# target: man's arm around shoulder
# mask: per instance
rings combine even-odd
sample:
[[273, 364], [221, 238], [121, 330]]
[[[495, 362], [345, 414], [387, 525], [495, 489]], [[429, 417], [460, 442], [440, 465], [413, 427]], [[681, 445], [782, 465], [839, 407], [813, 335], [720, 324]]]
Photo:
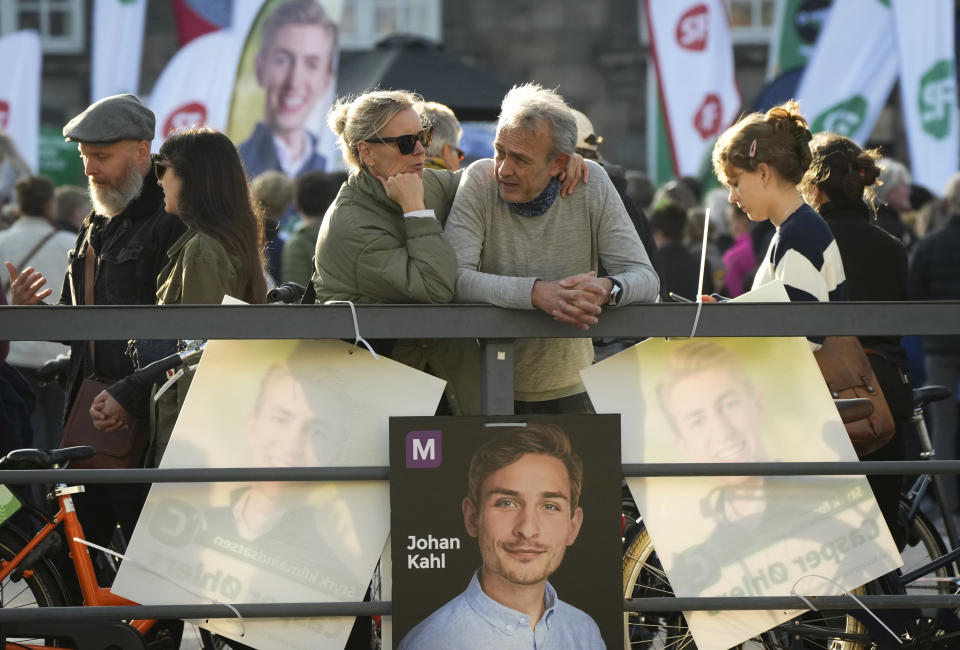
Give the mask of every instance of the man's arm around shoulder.
[[[590, 198], [590, 210], [598, 210], [598, 253], [603, 266], [620, 287], [621, 293], [614, 306], [642, 302], [656, 302], [659, 291], [659, 278], [628, 214], [609, 176], [599, 167], [599, 173], [591, 176], [591, 185], [594, 178], [599, 181], [595, 189], [596, 194]], [[597, 170], [591, 169], [592, 174]]]

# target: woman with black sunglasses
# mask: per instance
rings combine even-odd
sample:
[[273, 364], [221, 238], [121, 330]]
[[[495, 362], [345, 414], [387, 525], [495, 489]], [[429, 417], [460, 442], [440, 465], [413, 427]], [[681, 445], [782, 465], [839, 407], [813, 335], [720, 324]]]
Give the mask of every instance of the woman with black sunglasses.
[[[204, 127], [172, 135], [162, 144], [155, 163], [157, 182], [164, 192], [165, 211], [178, 216], [188, 229], [167, 251], [169, 260], [157, 279], [157, 304], [220, 304], [226, 294], [251, 303], [264, 303], [266, 291], [263, 254], [263, 223], [251, 205], [246, 175], [235, 146], [223, 133]], [[153, 462], [158, 463], [168, 440], [188, 383], [181, 381], [162, 396], [153, 414], [149, 408], [152, 383], [133, 375], [112, 385], [94, 400], [94, 408], [100, 402], [102, 407], [93, 420], [104, 431], [120, 431], [131, 424], [131, 418], [151, 419], [154, 431]], [[137, 359], [141, 366], [174, 350], [161, 350], [160, 342], [138, 342], [133, 343], [141, 358]], [[142, 405], [142, 412], [128, 414], [121, 403]]]
[[405, 91], [372, 91], [351, 99], [341, 99], [330, 112], [328, 122], [337, 137], [350, 174], [325, 218], [318, 237], [313, 280], [318, 302], [337, 300], [372, 303], [447, 303], [453, 299], [457, 257], [443, 236], [443, 226], [459, 180], [459, 175], [424, 169], [425, 150], [432, 140], [432, 131], [420, 117], [421, 97]]

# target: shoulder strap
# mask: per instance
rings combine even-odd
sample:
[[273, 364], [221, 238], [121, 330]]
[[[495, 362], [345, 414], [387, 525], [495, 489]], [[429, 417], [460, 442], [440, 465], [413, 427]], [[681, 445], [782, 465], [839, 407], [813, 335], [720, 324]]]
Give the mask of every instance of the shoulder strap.
[[[25, 266], [53, 236], [58, 232], [55, 226], [52, 230], [39, 240], [21, 260], [16, 266], [18, 271], [22, 270]], [[5, 294], [9, 288], [9, 278], [3, 282], [3, 290]]]
[[[95, 305], [94, 292], [95, 256], [95, 252], [90, 241], [89, 230], [88, 232], [85, 255], [84, 278], [84, 305]], [[92, 365], [95, 369], [95, 342], [90, 339], [89, 344]]]

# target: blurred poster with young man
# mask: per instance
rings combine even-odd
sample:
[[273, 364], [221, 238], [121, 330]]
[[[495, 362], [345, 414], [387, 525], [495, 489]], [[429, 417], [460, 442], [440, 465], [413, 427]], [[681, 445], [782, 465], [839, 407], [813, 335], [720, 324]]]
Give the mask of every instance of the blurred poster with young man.
[[[805, 338], [696, 338], [690, 339], [650, 339], [580, 372], [597, 412], [621, 412], [623, 463], [719, 463], [789, 461], [854, 461], [858, 460]], [[745, 596], [836, 595], [860, 586], [902, 565], [900, 556], [865, 476], [710, 476], [666, 478], [626, 478], [670, 584], [676, 596]], [[801, 611], [760, 611], [684, 612], [693, 639], [700, 650], [719, 650], [734, 646], [802, 613]], [[750, 302], [773, 283], [744, 297]], [[768, 291], [764, 301], [777, 301]]]
[[335, 143], [332, 133], [326, 126], [326, 114], [335, 96], [338, 58], [338, 28], [343, 0], [267, 0], [256, 17], [245, 43], [236, 76], [227, 132], [238, 144], [240, 153], [251, 178], [267, 171], [281, 171], [293, 179], [307, 171], [327, 171], [335, 155]]
[[[247, 483], [158, 483], [153, 486], [130, 543], [112, 591], [144, 604], [362, 601], [389, 533], [389, 488], [384, 481], [267, 481]], [[257, 467], [268, 468], [386, 466], [389, 417], [396, 414], [419, 415], [434, 413], [445, 382], [339, 340], [265, 341], [211, 341], [207, 346], [159, 467]], [[350, 634], [354, 616], [301, 619], [211, 620], [200, 623], [212, 631], [258, 649], [342, 650]]]
[[293, 178], [309, 170], [327, 171], [336, 159], [336, 140], [326, 125], [326, 114], [336, 94], [339, 22], [342, 12], [342, 0], [235, 0], [198, 27], [192, 23], [191, 35], [198, 33], [178, 51], [164, 69], [150, 95], [150, 105], [157, 116], [157, 132], [153, 147], [159, 147], [170, 132], [203, 125], [225, 131], [237, 145], [251, 178], [269, 170], [280, 171]]

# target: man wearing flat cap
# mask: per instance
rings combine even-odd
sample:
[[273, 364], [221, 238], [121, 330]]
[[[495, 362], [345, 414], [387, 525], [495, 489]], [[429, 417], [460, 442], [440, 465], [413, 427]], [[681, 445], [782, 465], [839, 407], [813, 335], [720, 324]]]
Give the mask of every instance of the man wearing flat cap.
[[[165, 213], [162, 190], [157, 185], [150, 154], [150, 144], [155, 132], [155, 115], [132, 94], [123, 94], [100, 99], [70, 121], [62, 130], [66, 141], [77, 142], [88, 183], [93, 210], [80, 227], [75, 246], [69, 253], [66, 274], [58, 304], [155, 305], [157, 277], [168, 261], [167, 250], [186, 230], [177, 217]], [[145, 497], [147, 486], [91, 484], [76, 502], [88, 540], [106, 546], [118, 521], [129, 538]], [[131, 359], [125, 354], [128, 341], [73, 341], [66, 413], [70, 411], [83, 378], [93, 375], [106, 380], [118, 380], [134, 371]], [[52, 293], [44, 287], [46, 279], [32, 268], [17, 269], [7, 261], [13, 305], [36, 305]], [[128, 396], [100, 394], [89, 407], [95, 422], [130, 422], [130, 416], [146, 417], [148, 404], [135, 404]]]

